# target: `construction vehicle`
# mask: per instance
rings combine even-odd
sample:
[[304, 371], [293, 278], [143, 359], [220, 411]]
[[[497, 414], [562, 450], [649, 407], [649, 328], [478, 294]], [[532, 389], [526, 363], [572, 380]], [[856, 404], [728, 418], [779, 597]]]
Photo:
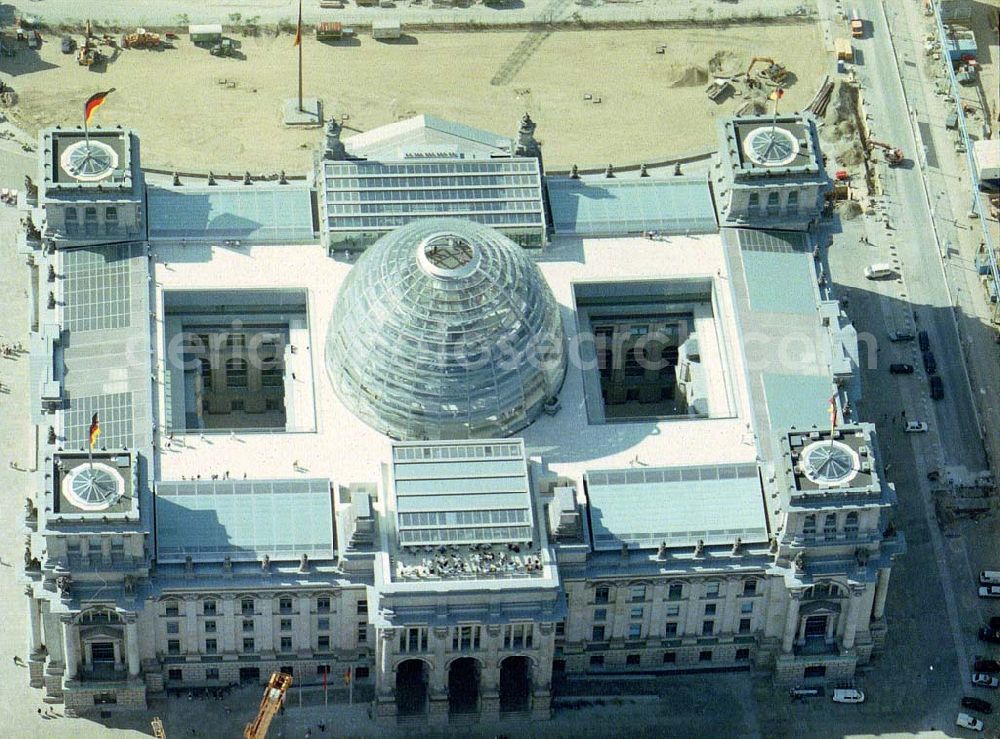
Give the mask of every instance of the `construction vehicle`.
[[161, 42], [160, 36], [155, 33], [148, 32], [143, 28], [137, 28], [135, 32], [123, 35], [121, 43], [122, 48], [129, 49], [134, 48], [141, 49], [156, 48], [160, 46]]
[[158, 717], [154, 717], [151, 722], [151, 726], [153, 731], [153, 735], [155, 739], [166, 739], [166, 734], [161, 719]]
[[765, 69], [758, 73], [761, 78], [773, 85], [781, 84], [788, 77], [788, 72], [785, 66], [778, 63], [773, 59], [768, 57], [753, 57], [743, 76], [744, 76], [748, 85], [753, 86], [753, 80], [751, 73], [758, 62], [766, 62], [768, 65]]
[[292, 676], [276, 671], [271, 676], [265, 690], [257, 715], [254, 720], [246, 725], [244, 732], [244, 739], [265, 739], [271, 722], [280, 709], [286, 694], [292, 683]]
[[864, 23], [861, 19], [856, 9], [852, 9], [850, 15], [850, 19], [849, 24], [853, 39], [854, 38], [863, 38], [864, 34]]
[[83, 44], [79, 46], [77, 57], [78, 64], [81, 66], [91, 67], [101, 61], [103, 57], [99, 51], [95, 48], [89, 35], [84, 40]]
[[715, 79], [706, 87], [706, 93], [709, 99], [717, 103], [722, 103], [725, 98], [735, 90], [729, 80], [725, 79]]
[[315, 29], [315, 33], [317, 40], [324, 41], [335, 41], [341, 39], [343, 35], [343, 28], [341, 22], [321, 22], [316, 25]]
[[235, 56], [235, 47], [232, 39], [224, 38], [221, 41], [213, 45], [209, 50], [211, 55], [221, 57], [231, 57]]
[[885, 150], [885, 161], [890, 166], [896, 166], [903, 162], [904, 157], [902, 150], [885, 143], [874, 140], [869, 140], [870, 145]]

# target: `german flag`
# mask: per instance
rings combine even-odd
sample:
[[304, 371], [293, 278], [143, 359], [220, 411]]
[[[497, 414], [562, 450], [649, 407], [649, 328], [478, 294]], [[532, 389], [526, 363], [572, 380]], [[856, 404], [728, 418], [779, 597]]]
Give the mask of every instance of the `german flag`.
[[112, 88], [104, 92], [98, 92], [87, 99], [84, 106], [85, 123], [89, 124], [94, 113], [105, 101], [108, 95], [116, 90]]
[[293, 45], [297, 47], [301, 45], [302, 35], [302, 4], [300, 0], [299, 6], [299, 10], [297, 28], [295, 37]]
[[91, 450], [96, 446], [97, 439], [101, 435], [101, 430], [98, 418], [98, 413], [95, 412], [92, 417], [92, 421], [89, 428], [89, 446]]
[[829, 405], [829, 409], [831, 424], [831, 434], [835, 433], [838, 418], [838, 414], [836, 400], [836, 395], [830, 397]]
[[778, 87], [769, 95], [769, 99], [776, 101], [780, 100], [783, 96], [785, 91], [782, 87]]

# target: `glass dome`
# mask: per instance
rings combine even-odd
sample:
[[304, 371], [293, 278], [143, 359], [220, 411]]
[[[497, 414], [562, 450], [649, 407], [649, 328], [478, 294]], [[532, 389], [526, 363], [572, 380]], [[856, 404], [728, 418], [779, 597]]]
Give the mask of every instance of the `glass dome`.
[[332, 315], [326, 346], [326, 365], [335, 390], [346, 406], [367, 424], [394, 438], [408, 440], [504, 437], [530, 424], [560, 389], [566, 366], [565, 339], [558, 305], [537, 267], [518, 245], [489, 227], [460, 219], [418, 220], [384, 236], [363, 254], [345, 280]]

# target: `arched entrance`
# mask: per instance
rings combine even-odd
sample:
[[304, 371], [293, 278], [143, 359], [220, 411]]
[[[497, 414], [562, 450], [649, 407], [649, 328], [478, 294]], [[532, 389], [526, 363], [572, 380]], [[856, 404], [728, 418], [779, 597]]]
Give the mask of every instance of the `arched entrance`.
[[413, 715], [425, 713], [427, 706], [428, 665], [423, 661], [418, 659], [410, 659], [404, 661], [397, 666], [396, 673], [396, 702], [398, 715]]
[[527, 657], [519, 656], [505, 658], [500, 664], [499, 686], [500, 706], [500, 712], [518, 712], [530, 710], [530, 698], [531, 682], [530, 661]]
[[448, 683], [449, 713], [456, 714], [477, 712], [479, 708], [480, 665], [474, 658], [464, 657], [453, 661], [449, 668]]

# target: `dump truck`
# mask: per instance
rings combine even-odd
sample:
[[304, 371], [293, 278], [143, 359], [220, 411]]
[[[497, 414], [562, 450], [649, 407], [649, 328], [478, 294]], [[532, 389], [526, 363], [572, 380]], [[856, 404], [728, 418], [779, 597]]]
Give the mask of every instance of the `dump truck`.
[[215, 44], [222, 43], [223, 28], [221, 24], [203, 24], [201, 25], [189, 25], [189, 33], [190, 39], [196, 46], [206, 46], [210, 47]]
[[834, 42], [837, 59], [847, 62], [853, 62], [853, 48], [849, 39], [843, 38], [836, 38]]
[[861, 19], [857, 9], [852, 9], [850, 13], [849, 27], [853, 38], [863, 38], [864, 34], [864, 23]]
[[341, 39], [343, 35], [343, 28], [341, 22], [321, 22], [316, 25], [315, 30], [315, 35], [317, 40], [324, 41]]

